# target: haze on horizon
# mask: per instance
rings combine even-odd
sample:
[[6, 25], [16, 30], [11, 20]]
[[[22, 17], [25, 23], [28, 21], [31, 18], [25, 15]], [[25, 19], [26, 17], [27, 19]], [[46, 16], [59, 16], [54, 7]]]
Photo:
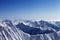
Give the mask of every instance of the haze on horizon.
[[60, 20], [60, 0], [0, 0], [0, 19], [29, 19], [42, 20], [40, 19], [45, 20]]

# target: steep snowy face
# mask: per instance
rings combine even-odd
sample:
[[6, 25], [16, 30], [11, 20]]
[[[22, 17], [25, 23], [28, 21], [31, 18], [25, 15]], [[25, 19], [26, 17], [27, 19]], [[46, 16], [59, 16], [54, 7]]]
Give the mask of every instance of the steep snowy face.
[[60, 40], [60, 27], [56, 26], [56, 23], [55, 25], [46, 21], [37, 21], [39, 22], [35, 21], [29, 21], [31, 20], [25, 21], [16, 21], [6, 20], [2, 20], [4, 21], [0, 21], [0, 40]]
[[[1, 23], [0, 24], [1, 24], [0, 27], [0, 40], [29, 40], [29, 38], [30, 36], [22, 31], [18, 29], [13, 25], [12, 25], [11, 21], [5, 21]], [[5, 27], [5, 25], [6, 25], [6, 26]]]

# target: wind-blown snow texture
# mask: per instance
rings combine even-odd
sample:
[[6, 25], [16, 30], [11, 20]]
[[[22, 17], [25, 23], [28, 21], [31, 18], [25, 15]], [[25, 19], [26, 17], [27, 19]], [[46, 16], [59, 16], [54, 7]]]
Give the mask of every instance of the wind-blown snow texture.
[[24, 21], [26, 20], [22, 21], [23, 20], [19, 21], [21, 20], [17, 21], [5, 20], [1, 21], [0, 22], [0, 40], [60, 40], [60, 22], [56, 22], [52, 23], [47, 21], [40, 20], [42, 21], [32, 21], [28, 20]]

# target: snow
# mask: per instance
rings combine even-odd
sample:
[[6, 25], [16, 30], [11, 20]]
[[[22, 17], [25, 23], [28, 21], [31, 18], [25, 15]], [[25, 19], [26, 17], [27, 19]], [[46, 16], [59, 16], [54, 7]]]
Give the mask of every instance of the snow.
[[[42, 26], [40, 26], [40, 22], [39, 21], [36, 21], [38, 23], [35, 25], [35, 21], [26, 22], [26, 21], [11, 21], [11, 20], [7, 21], [7, 23], [5, 21], [0, 21], [0, 40], [60, 40], [60, 27], [58, 27], [56, 26], [55, 22], [48, 22], [46, 21], [46, 22], [44, 22], [45, 23], [43, 27]], [[43, 32], [43, 30], [45, 31], [45, 30], [55, 31], [51, 33], [35, 34], [35, 35], [32, 35], [24, 32], [24, 31], [18, 28], [17, 27], [16, 25], [18, 25], [19, 23], [23, 23], [26, 26], [26, 25], [29, 26], [31, 28], [33, 27], [33, 28], [37, 28], [38, 29], [38, 28], [41, 30], [42, 30], [42, 32]], [[51, 24], [56, 26], [56, 29], [55, 28], [53, 28], [54, 26], [52, 27], [51, 26], [48, 26], [46, 25], [46, 22], [50, 24]], [[57, 30], [57, 28], [59, 28], [59, 30]], [[11, 25], [8, 25], [8, 24], [11, 24]], [[37, 25], [39, 25], [37, 26]], [[12, 23], [12, 24], [11, 24]], [[36, 31], [37, 32], [37, 31]], [[31, 32], [30, 33], [31, 33]]]

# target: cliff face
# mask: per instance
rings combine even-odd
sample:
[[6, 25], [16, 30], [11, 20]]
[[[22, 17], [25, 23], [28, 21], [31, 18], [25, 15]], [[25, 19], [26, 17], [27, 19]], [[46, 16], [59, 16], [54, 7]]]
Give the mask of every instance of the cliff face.
[[[60, 27], [58, 27], [54, 24], [50, 23], [46, 21], [42, 21], [36, 22], [37, 21], [34, 22], [30, 21], [26, 22], [28, 21], [21, 22], [17, 22], [19, 23], [15, 22], [10, 21], [12, 20], [3, 20], [5, 21], [1, 21], [0, 24], [0, 40], [60, 40]], [[16, 23], [18, 24], [14, 25], [14, 23]]]

